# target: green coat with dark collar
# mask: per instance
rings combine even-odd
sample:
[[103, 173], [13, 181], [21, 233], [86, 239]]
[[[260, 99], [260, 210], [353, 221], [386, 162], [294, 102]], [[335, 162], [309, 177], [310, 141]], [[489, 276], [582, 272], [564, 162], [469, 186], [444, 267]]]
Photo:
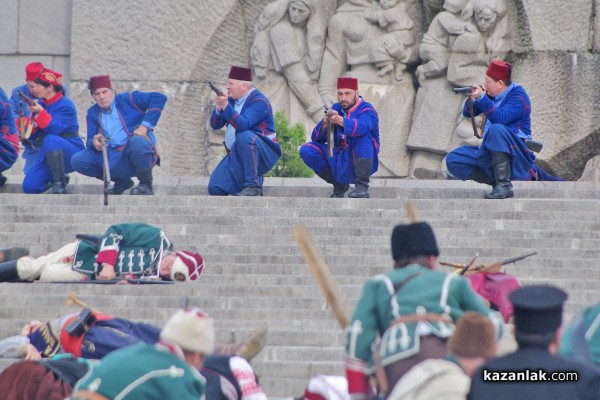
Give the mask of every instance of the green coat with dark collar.
[[[361, 370], [366, 374], [373, 373], [372, 352], [372, 344], [381, 336], [380, 350], [382, 365], [388, 365], [398, 360], [409, 357], [419, 352], [420, 334], [432, 334], [442, 338], [448, 338], [454, 331], [454, 324], [465, 311], [475, 311], [489, 316], [500, 333], [501, 317], [487, 307], [481, 297], [473, 291], [468, 280], [462, 276], [434, 270], [418, 265], [409, 265], [372, 278], [365, 283], [361, 297], [357, 304], [346, 332], [346, 354], [347, 366], [356, 371]], [[443, 315], [453, 322], [427, 322], [397, 323], [390, 327], [393, 321], [408, 315], [423, 315], [430, 313]], [[395, 293], [394, 285], [411, 278]]]

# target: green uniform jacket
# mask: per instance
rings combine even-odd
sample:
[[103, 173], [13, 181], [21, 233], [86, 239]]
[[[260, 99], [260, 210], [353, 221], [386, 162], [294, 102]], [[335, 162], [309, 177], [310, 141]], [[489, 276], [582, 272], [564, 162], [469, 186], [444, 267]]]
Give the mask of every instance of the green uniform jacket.
[[140, 343], [123, 348], [113, 352], [91, 367], [89, 372], [76, 384], [74, 391], [85, 390], [98, 393], [112, 400], [195, 400], [204, 399], [205, 381], [198, 371], [176, 355], [170, 352], [167, 347], [157, 344]]
[[[369, 374], [373, 372], [372, 353], [372, 344], [381, 336], [380, 352], [382, 365], [386, 366], [396, 361], [419, 353], [420, 334], [431, 334], [444, 338], [449, 337], [455, 328], [453, 323], [437, 322], [399, 323], [389, 326], [393, 321], [407, 315], [423, 315], [429, 313], [445, 315], [455, 323], [465, 311], [471, 310], [489, 316], [499, 333], [502, 321], [497, 313], [492, 312], [485, 304], [480, 296], [473, 291], [467, 279], [462, 276], [433, 270], [419, 265], [410, 265], [372, 278], [365, 283], [362, 295], [352, 315], [351, 322], [346, 331], [346, 359], [347, 369]], [[394, 285], [404, 281], [414, 275], [394, 294]]]
[[[578, 360], [592, 362], [596, 364], [596, 368], [600, 368], [600, 304], [585, 309], [582, 314], [569, 324], [567, 328], [562, 332], [559, 350], [560, 354], [573, 357], [574, 355]], [[582, 340], [584, 338], [588, 345], [579, 343], [576, 348], [573, 342]], [[586, 351], [585, 355], [579, 353], [582, 351]], [[582, 331], [577, 332], [577, 328]], [[578, 323], [582, 326], [577, 326]]]
[[165, 252], [173, 249], [173, 245], [162, 231], [156, 227], [141, 223], [124, 223], [110, 226], [102, 237], [102, 241], [99, 249], [88, 242], [79, 241], [73, 263], [73, 269], [79, 272], [89, 274], [93, 280], [100, 264], [105, 263], [114, 265], [117, 276], [128, 274], [136, 276], [141, 276], [145, 270], [160, 262]]

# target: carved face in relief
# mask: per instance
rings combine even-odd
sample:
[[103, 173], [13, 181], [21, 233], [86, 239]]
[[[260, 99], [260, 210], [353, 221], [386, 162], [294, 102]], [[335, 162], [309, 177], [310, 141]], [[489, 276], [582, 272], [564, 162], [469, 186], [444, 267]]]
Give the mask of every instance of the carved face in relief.
[[302, 23], [309, 18], [311, 12], [307, 5], [303, 1], [299, 0], [295, 0], [290, 3], [288, 10], [290, 16], [290, 20], [292, 23], [297, 25]]
[[496, 23], [498, 17], [497, 13], [488, 7], [485, 7], [484, 9], [476, 11], [475, 15], [475, 19], [478, 29], [483, 33], [487, 32], [493, 29]]

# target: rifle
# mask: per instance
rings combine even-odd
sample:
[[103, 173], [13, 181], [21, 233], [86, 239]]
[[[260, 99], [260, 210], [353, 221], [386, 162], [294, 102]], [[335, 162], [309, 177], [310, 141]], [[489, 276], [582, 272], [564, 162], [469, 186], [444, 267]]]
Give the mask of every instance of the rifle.
[[[330, 121], [327, 125], [327, 135], [328, 149], [328, 153], [330, 158], [333, 158], [333, 151], [335, 143], [335, 128], [331, 122]], [[333, 116], [333, 111], [331, 108], [327, 110], [324, 111], [327, 116], [329, 118]]]
[[461, 263], [449, 262], [445, 262], [441, 261], [439, 262], [441, 265], [453, 267], [461, 270], [459, 274], [464, 275], [467, 271], [472, 272], [499, 272], [502, 266], [513, 263], [537, 254], [537, 252], [533, 252], [523, 255], [502, 260], [491, 264], [487, 266], [482, 264], [475, 267], [470, 267], [474, 261], [477, 256], [472, 260], [470, 264], [466, 265]]
[[19, 133], [20, 137], [23, 137], [26, 131], [25, 125], [24, 114], [24, 110], [23, 101], [19, 99]]
[[[32, 113], [28, 121], [27, 127], [24, 133], [21, 138], [27, 140], [30, 136], [32, 132], [33, 126], [33, 121], [34, 121], [37, 114]], [[29, 106], [33, 106], [37, 104], [36, 100], [31, 98], [24, 94], [21, 90], [17, 90], [17, 92], [20, 98], [20, 100], [26, 102]]]
[[[467, 99], [467, 105], [470, 116], [471, 122], [473, 128], [474, 136], [479, 139], [483, 138], [477, 131], [472, 101], [469, 96]], [[453, 88], [454, 93], [459, 94], [470, 94], [474, 89], [474, 87], [471, 86], [467, 87], [463, 87]]]
[[110, 183], [111, 179], [107, 145], [109, 138], [104, 133], [100, 125], [98, 128], [98, 132], [102, 135], [100, 139], [102, 155], [103, 163], [103, 186], [104, 206], [108, 205], [108, 187]]
[[213, 90], [217, 96], [224, 96], [225, 94], [223, 91], [216, 86], [210, 81], [208, 81], [208, 84], [211, 90]]

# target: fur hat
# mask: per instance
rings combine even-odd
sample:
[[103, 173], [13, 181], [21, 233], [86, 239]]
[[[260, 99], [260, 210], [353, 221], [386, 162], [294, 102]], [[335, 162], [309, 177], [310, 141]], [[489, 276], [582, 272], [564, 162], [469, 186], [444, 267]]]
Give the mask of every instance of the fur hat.
[[229, 73], [228, 78], [243, 81], [252, 81], [252, 72], [250, 68], [241, 67], [237, 66], [232, 66]]
[[434, 234], [430, 225], [425, 222], [417, 222], [417, 223], [397, 225], [394, 229], [391, 238], [392, 256], [395, 261], [422, 255], [430, 255], [439, 256], [439, 251]]
[[527, 334], [545, 334], [554, 332], [562, 325], [562, 317], [563, 305], [567, 298], [567, 294], [562, 290], [555, 287], [544, 285], [532, 285], [515, 290], [508, 296], [513, 305], [514, 324], [517, 332], [521, 332]]
[[63, 82], [63, 75], [55, 71], [51, 70], [47, 68], [43, 68], [38, 77], [36, 78], [38, 78], [42, 81], [55, 86], [62, 86]]
[[26, 75], [26, 80], [28, 81], [32, 81], [39, 76], [41, 72], [44, 68], [44, 65], [40, 62], [35, 62], [28, 64], [25, 69]]
[[492, 60], [486, 72], [486, 75], [496, 80], [509, 81], [511, 80], [511, 64], [500, 60]]
[[456, 325], [456, 329], [448, 341], [448, 348], [451, 353], [457, 356], [468, 357], [483, 357], [487, 359], [496, 356], [496, 351], [495, 330], [491, 321], [485, 316], [479, 313], [472, 311], [467, 311], [461, 317]]
[[90, 78], [90, 80], [88, 84], [88, 88], [92, 94], [98, 89], [103, 88], [113, 89], [112, 88], [111, 81], [109, 75], [97, 75], [99, 76], [94, 76]]
[[177, 256], [171, 268], [171, 280], [182, 281], [195, 281], [200, 275], [204, 267], [203, 257], [200, 254], [187, 251], [179, 251], [175, 253]]
[[199, 308], [185, 308], [177, 311], [171, 316], [160, 333], [160, 339], [170, 343], [178, 345], [185, 350], [208, 355], [213, 353], [216, 341], [215, 337], [214, 320]]
[[356, 78], [348, 77], [341, 77], [337, 79], [337, 89], [347, 89], [358, 90], [358, 81]]

